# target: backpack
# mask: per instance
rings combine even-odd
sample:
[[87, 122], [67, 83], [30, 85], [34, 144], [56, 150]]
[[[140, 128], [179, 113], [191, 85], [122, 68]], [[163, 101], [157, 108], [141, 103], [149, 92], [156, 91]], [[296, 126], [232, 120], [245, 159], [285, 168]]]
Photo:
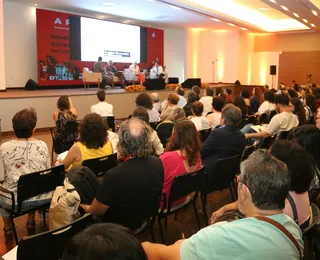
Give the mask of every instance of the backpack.
[[82, 204], [91, 205], [92, 202], [94, 198], [95, 198], [99, 188], [100, 188], [100, 183], [98, 179], [94, 173], [87, 167], [81, 166], [77, 166], [79, 167], [74, 167], [69, 171], [67, 175], [71, 184], [73, 185], [80, 196], [81, 202]]
[[72, 223], [80, 217], [78, 210], [80, 203], [80, 197], [78, 193], [75, 189], [73, 185], [69, 181], [67, 177], [64, 181], [64, 186], [57, 186], [53, 194], [50, 206], [49, 213], [49, 229], [52, 230], [60, 228]]

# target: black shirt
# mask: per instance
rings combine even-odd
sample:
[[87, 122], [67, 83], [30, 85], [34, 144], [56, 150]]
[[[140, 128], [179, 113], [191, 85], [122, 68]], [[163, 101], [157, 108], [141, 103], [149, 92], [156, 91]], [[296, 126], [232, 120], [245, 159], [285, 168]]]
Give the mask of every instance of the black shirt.
[[152, 157], [150, 156], [144, 159], [137, 159], [133, 158], [114, 168], [108, 171], [104, 176], [103, 182], [100, 189], [97, 194], [96, 199], [101, 203], [110, 207], [102, 218], [104, 221], [116, 223], [123, 225], [132, 229], [138, 228], [146, 218], [150, 217], [150, 212], [154, 211], [157, 212], [159, 205], [159, 194], [161, 194], [164, 178], [164, 170], [161, 160], [157, 157]]

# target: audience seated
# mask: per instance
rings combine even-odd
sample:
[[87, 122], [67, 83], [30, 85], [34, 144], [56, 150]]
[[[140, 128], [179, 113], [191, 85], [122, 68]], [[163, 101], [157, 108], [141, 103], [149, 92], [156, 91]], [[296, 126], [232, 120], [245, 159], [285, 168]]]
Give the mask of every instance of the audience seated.
[[290, 102], [294, 105], [294, 110], [293, 112], [297, 117], [299, 121], [299, 125], [302, 125], [307, 123], [307, 120], [305, 110], [302, 102], [297, 98], [291, 98]]
[[[13, 192], [14, 192], [16, 202], [17, 200], [17, 187], [20, 176], [30, 173], [50, 168], [50, 160], [47, 145], [42, 141], [35, 139], [33, 136], [37, 121], [37, 115], [34, 109], [24, 109], [15, 114], [12, 120], [12, 124], [16, 138], [4, 143], [0, 146], [0, 185], [4, 188]], [[0, 213], [4, 221], [4, 231], [6, 239], [12, 239], [12, 225], [9, 212], [6, 210], [11, 210], [11, 198], [7, 199], [0, 195]], [[44, 205], [51, 199], [52, 193], [50, 192], [38, 197], [29, 199], [29, 200], [22, 203], [22, 209], [25, 210], [32, 207]], [[27, 225], [28, 229], [34, 229], [35, 225], [35, 221], [34, 216], [35, 212], [28, 213], [28, 220]]]
[[197, 101], [200, 100], [200, 96], [201, 90], [199, 86], [195, 85], [194, 85], [191, 90], [196, 93], [197, 97]]
[[184, 110], [180, 107], [176, 107], [171, 113], [168, 117], [167, 120], [173, 122], [173, 123], [177, 123], [187, 118], [186, 117]]
[[241, 96], [242, 97], [243, 97], [248, 108], [250, 107], [250, 103], [249, 96], [250, 98], [250, 93], [249, 91], [245, 89], [246, 90], [242, 90], [240, 94]]
[[[258, 133], [248, 133], [246, 134], [246, 138], [262, 138], [274, 135], [274, 134], [278, 134], [283, 131], [288, 131], [298, 126], [299, 122], [296, 116], [292, 113], [292, 109], [289, 105], [289, 98], [287, 95], [281, 94], [276, 94], [275, 97], [275, 103], [276, 109], [279, 114], [275, 115], [271, 120], [268, 126], [265, 130]], [[245, 131], [247, 130], [243, 129], [240, 131], [247, 132]]]
[[248, 108], [243, 97], [240, 96], [236, 96], [234, 99], [233, 104], [235, 106], [239, 108], [240, 108], [242, 116], [242, 119], [246, 119], [248, 116]]
[[[308, 153], [299, 145], [292, 142], [284, 141], [278, 141], [270, 148], [270, 154], [287, 165], [289, 172], [290, 179], [289, 192], [285, 201], [285, 205], [283, 212], [298, 224], [303, 231], [309, 224], [310, 214], [310, 204], [308, 192], [315, 173], [315, 167]], [[212, 219], [213, 221], [231, 211], [239, 210], [238, 202], [234, 202], [223, 207], [214, 213], [213, 212]]]
[[98, 90], [96, 94], [99, 102], [98, 104], [91, 106], [91, 113], [95, 113], [98, 114], [103, 117], [113, 116], [113, 105], [109, 104], [106, 100], [105, 98], [106, 94], [104, 90], [100, 89], [101, 90]]
[[212, 130], [219, 126], [220, 124], [221, 116], [221, 112], [225, 104], [225, 100], [223, 98], [219, 97], [214, 97], [212, 101], [212, 105], [213, 111], [211, 114], [207, 115], [207, 118], [209, 122], [212, 129]]
[[63, 152], [69, 150], [78, 137], [78, 133], [66, 133], [66, 126], [69, 122], [77, 119], [78, 112], [73, 106], [71, 98], [65, 95], [63, 95], [58, 99], [57, 104], [58, 110], [53, 113], [53, 118], [56, 123], [56, 127], [54, 137], [54, 150], [56, 154], [62, 153]]
[[[160, 156], [164, 169], [164, 184], [162, 192], [166, 194], [167, 200], [169, 197], [171, 186], [173, 181], [176, 176], [180, 175], [200, 169], [202, 165], [201, 160], [200, 151], [201, 147], [201, 143], [199, 135], [193, 123], [188, 120], [183, 120], [175, 125], [173, 133], [171, 137], [168, 141], [165, 152]], [[185, 198], [182, 199], [173, 203], [173, 205], [177, 205], [184, 202]]]
[[310, 92], [308, 88], [304, 86], [300, 88], [300, 99], [303, 104], [306, 96], [306, 95], [310, 94]]
[[271, 111], [275, 110], [275, 103], [274, 105], [275, 94], [271, 91], [267, 91], [263, 93], [264, 97], [264, 101], [260, 106], [258, 110], [258, 114], [261, 115], [265, 113], [269, 113]]
[[147, 260], [146, 255], [140, 243], [129, 230], [119, 225], [108, 223], [101, 224], [94, 224], [78, 234], [75, 235], [68, 243], [62, 256], [62, 260], [104, 260], [108, 259], [127, 260]]
[[[188, 239], [178, 241], [173, 245], [169, 246], [153, 244], [148, 242], [143, 243], [144, 249], [149, 259], [209, 259], [283, 259], [288, 260], [297, 259], [301, 259], [303, 252], [303, 243], [301, 231], [296, 223], [289, 217], [282, 213], [285, 206], [285, 201], [289, 188], [289, 174], [286, 165], [268, 153], [267, 151], [260, 150], [255, 152], [245, 161], [241, 165], [241, 174], [238, 178], [238, 198], [239, 208], [246, 217], [243, 219], [211, 225], [203, 229]], [[274, 221], [285, 227], [298, 243], [297, 249], [291, 241], [291, 240], [269, 221]], [[212, 219], [214, 223], [216, 219], [214, 215]]]
[[62, 162], [66, 168], [64, 169], [69, 169], [69, 167], [81, 166], [83, 161], [109, 155], [113, 153], [113, 148], [111, 143], [108, 139], [107, 125], [106, 120], [96, 113], [92, 113], [85, 116], [85, 118], [81, 121], [80, 126], [80, 135], [79, 139], [71, 148]]
[[217, 159], [228, 157], [242, 153], [245, 147], [246, 143], [245, 137], [243, 133], [238, 130], [237, 126], [241, 119], [241, 113], [240, 109], [231, 104], [226, 104], [222, 110], [220, 123], [221, 127], [216, 129], [212, 130], [209, 136], [203, 145], [201, 152], [203, 163], [206, 167], [206, 172], [212, 172], [217, 161]]
[[253, 87], [252, 95], [253, 95], [250, 99], [250, 103], [249, 114], [254, 114], [258, 112], [258, 109], [260, 105], [261, 101], [261, 96], [260, 89], [256, 87], [254, 89]]
[[160, 121], [160, 117], [159, 113], [153, 106], [151, 97], [146, 93], [140, 93], [136, 98], [135, 102], [137, 107], [140, 106], [144, 107], [147, 111], [149, 115], [149, 119], [150, 121], [149, 123], [159, 122]]
[[184, 94], [185, 93], [183, 88], [181, 87], [177, 87], [175, 90], [177, 94], [179, 97], [179, 99], [178, 106], [182, 108], [187, 104], [187, 100], [185, 99]]
[[160, 98], [158, 93], [152, 93], [150, 97], [151, 97], [153, 105], [153, 109], [154, 107], [160, 114], [161, 110], [161, 107]]
[[[155, 130], [151, 129], [152, 131], [151, 135], [150, 136], [150, 141], [152, 145], [153, 153], [151, 154], [159, 156], [163, 153], [164, 149], [162, 144]], [[143, 107], [137, 107], [134, 111], [132, 115], [132, 117], [138, 118], [139, 119], [145, 122], [149, 125], [149, 116], [147, 110]]]
[[226, 88], [224, 93], [225, 95], [225, 99], [226, 103], [232, 103], [233, 99], [232, 94], [232, 90], [227, 88], [227, 90]]
[[186, 117], [191, 116], [192, 114], [192, 106], [194, 102], [198, 100], [197, 94], [194, 91], [190, 90], [187, 95], [187, 103], [183, 108], [186, 115]]
[[160, 158], [149, 156], [152, 152], [152, 147], [150, 142], [151, 128], [144, 122], [136, 118], [133, 118], [122, 123], [119, 130], [119, 145], [118, 149], [124, 161], [122, 164], [108, 171], [104, 176], [103, 182], [98, 192], [96, 197], [91, 205], [82, 205], [85, 211], [100, 216], [105, 221], [121, 224], [132, 229], [137, 229], [147, 217], [144, 212], [148, 212], [148, 206], [162, 190], [164, 174], [162, 163]]
[[299, 97], [297, 92], [293, 89], [289, 89], [287, 90], [290, 97], [291, 98], [298, 98]]
[[192, 110], [193, 116], [190, 116], [190, 120], [195, 124], [197, 130], [199, 131], [211, 128], [208, 119], [204, 116], [203, 115], [203, 108], [204, 110], [203, 104], [199, 101], [197, 101], [193, 103]]
[[165, 107], [163, 109], [160, 116], [161, 120], [162, 121], [167, 120], [171, 113], [178, 107], [179, 97], [177, 94], [171, 93], [170, 93], [167, 98], [167, 103]]
[[206, 115], [210, 112], [212, 112], [212, 101], [214, 93], [214, 88], [209, 86], [204, 91], [204, 96], [199, 100], [203, 105], [203, 116], [208, 116]]

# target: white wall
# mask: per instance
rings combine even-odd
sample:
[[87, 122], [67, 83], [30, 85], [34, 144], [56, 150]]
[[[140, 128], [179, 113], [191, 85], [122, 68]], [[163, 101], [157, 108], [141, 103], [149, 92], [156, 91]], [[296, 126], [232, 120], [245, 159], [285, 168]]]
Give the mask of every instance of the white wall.
[[169, 77], [179, 77], [180, 84], [186, 79], [186, 53], [187, 31], [185, 28], [164, 28], [164, 60], [166, 67], [166, 71]]
[[0, 90], [4, 90], [6, 89], [5, 82], [5, 71], [4, 54], [4, 39], [3, 41], [4, 36], [3, 13], [4, 15], [3, 4], [3, 0], [0, 0], [0, 58]]
[[36, 30], [36, 19], [35, 8], [27, 5], [12, 2], [4, 1], [4, 26], [5, 70], [6, 88], [16, 88], [23, 87], [29, 78], [37, 80], [37, 53]]

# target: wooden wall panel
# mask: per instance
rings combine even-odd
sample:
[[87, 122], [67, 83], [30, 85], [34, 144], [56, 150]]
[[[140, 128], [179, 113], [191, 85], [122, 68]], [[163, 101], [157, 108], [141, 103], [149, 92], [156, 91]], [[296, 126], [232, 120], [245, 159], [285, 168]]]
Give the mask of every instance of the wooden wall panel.
[[296, 80], [297, 83], [303, 85], [307, 83], [307, 74], [311, 74], [313, 75], [311, 83], [320, 84], [320, 51], [297, 51], [295, 52], [284, 52], [280, 54], [279, 63], [279, 82], [283, 82], [286, 86], [291, 84], [292, 80]]

